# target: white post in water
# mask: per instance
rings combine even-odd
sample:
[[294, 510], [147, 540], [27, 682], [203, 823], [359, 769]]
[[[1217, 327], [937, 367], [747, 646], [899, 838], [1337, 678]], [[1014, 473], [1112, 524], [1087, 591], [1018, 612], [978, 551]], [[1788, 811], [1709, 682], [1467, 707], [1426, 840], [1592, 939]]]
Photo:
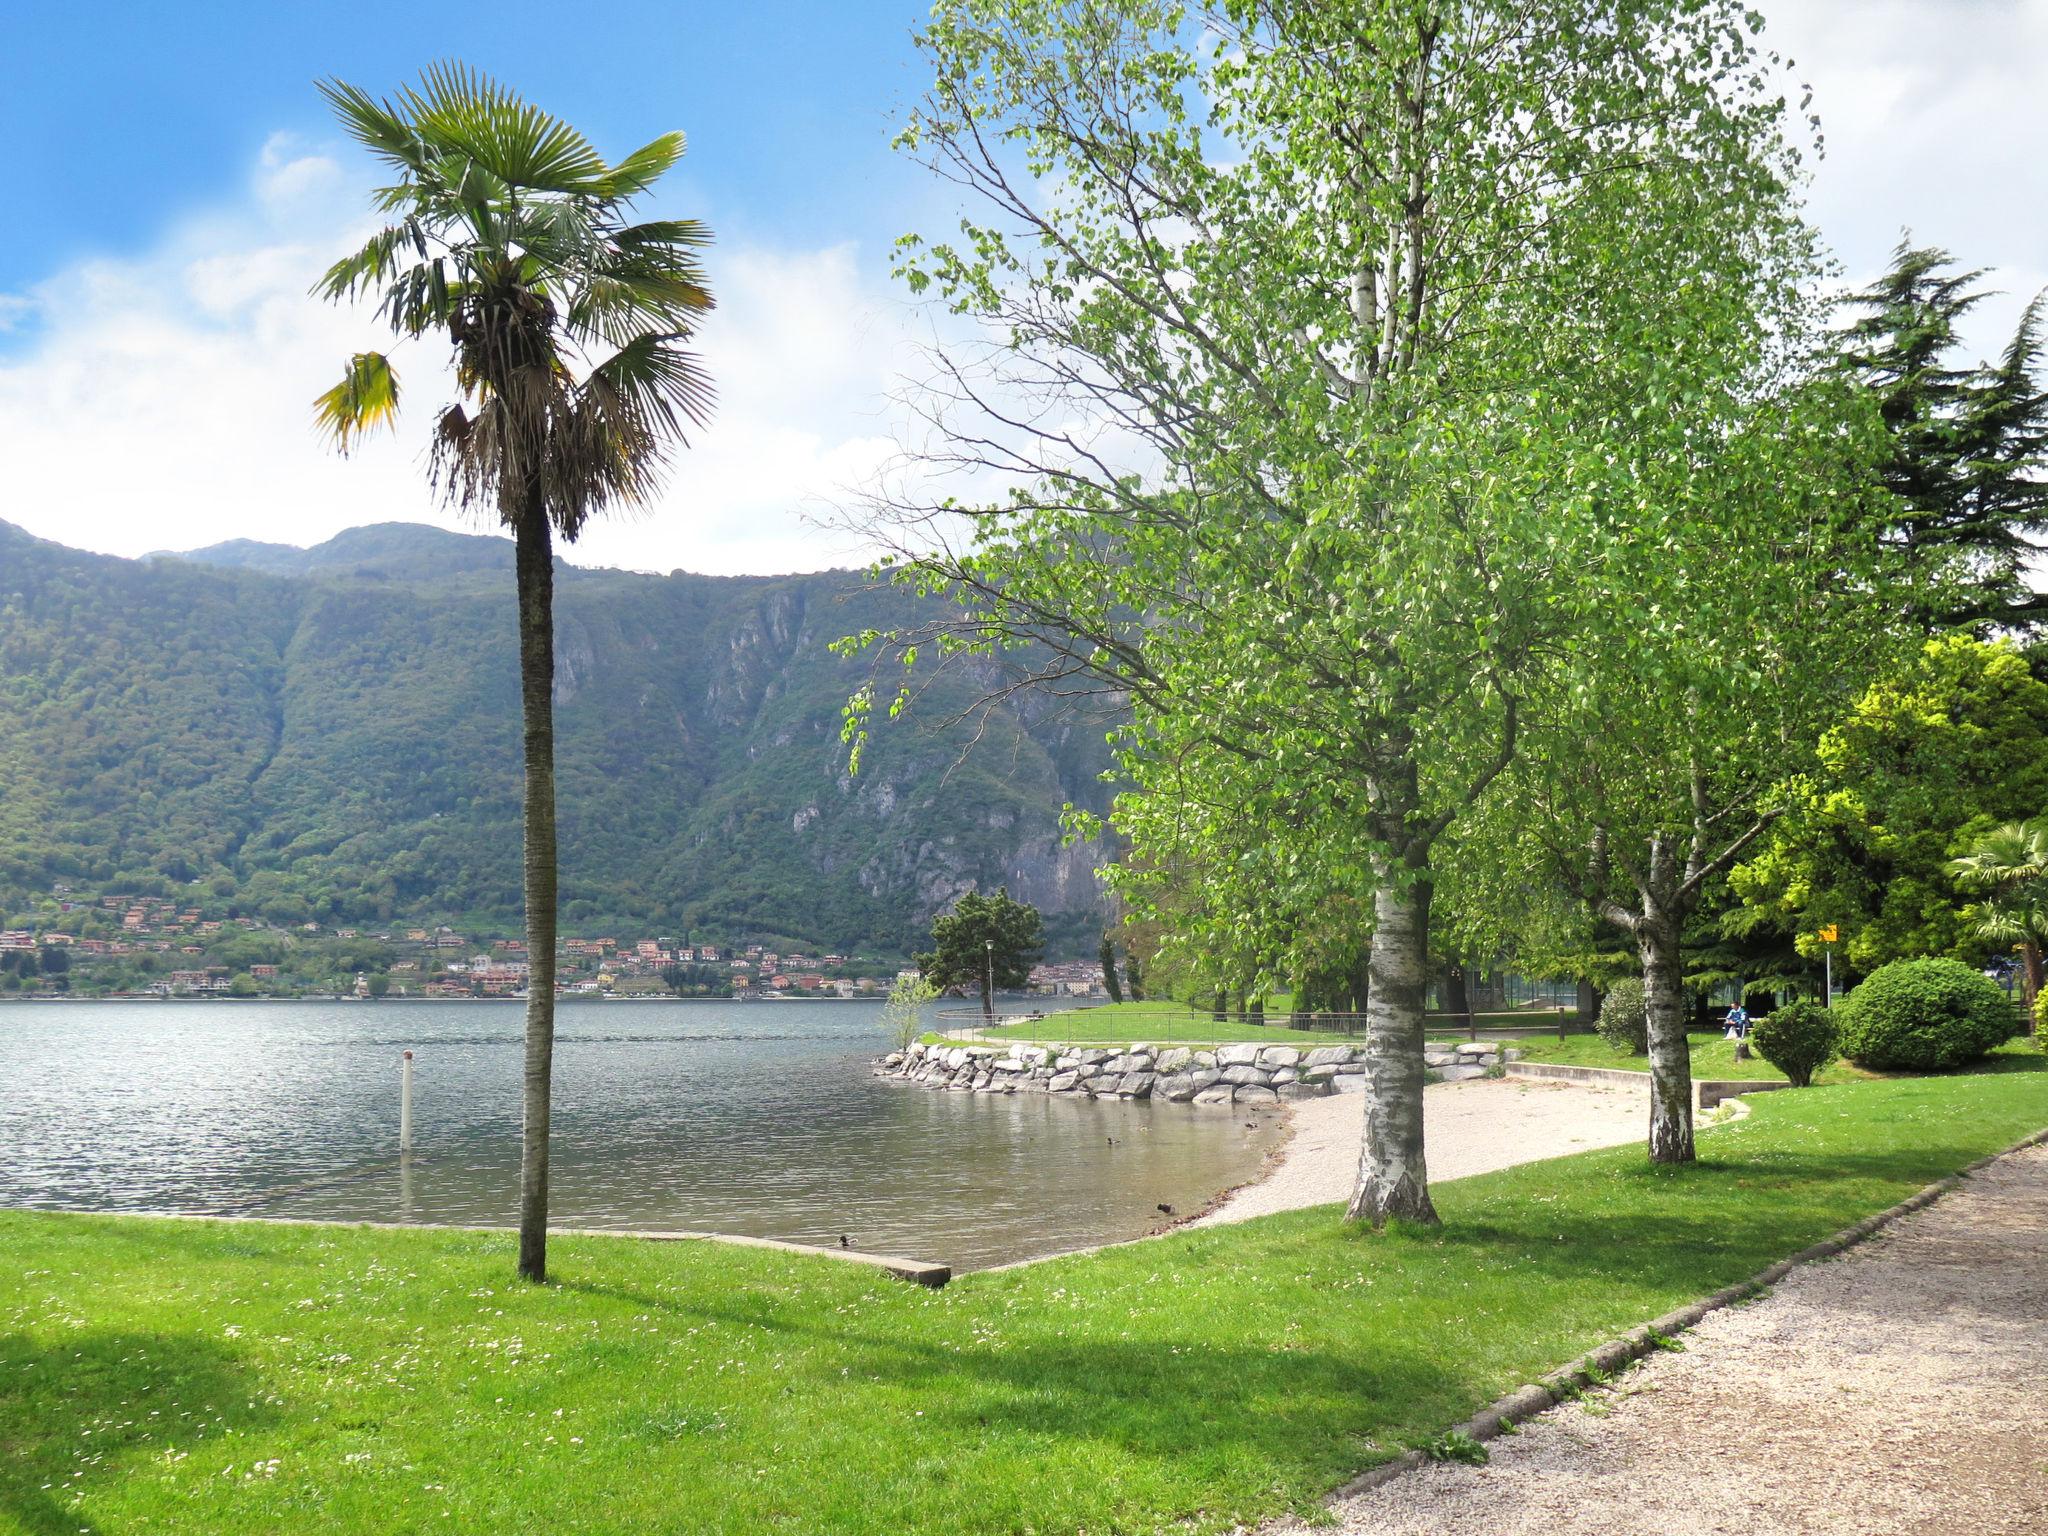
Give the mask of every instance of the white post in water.
[[399, 1136], [401, 1153], [409, 1153], [412, 1149], [412, 1100], [413, 1078], [413, 1052], [409, 1048], [402, 1053], [400, 1122]]

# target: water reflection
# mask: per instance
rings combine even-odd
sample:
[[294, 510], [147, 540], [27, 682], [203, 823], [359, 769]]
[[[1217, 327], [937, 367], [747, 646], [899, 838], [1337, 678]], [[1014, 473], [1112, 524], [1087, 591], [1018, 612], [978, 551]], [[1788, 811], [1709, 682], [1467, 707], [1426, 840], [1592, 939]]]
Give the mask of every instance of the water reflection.
[[[1161, 1204], [1184, 1212], [1254, 1173], [1275, 1132], [1270, 1118], [1051, 1098], [940, 1093], [872, 1079], [864, 1064], [881, 1046], [872, 1004], [564, 1003], [559, 1017], [552, 1200], [558, 1225], [610, 1228], [694, 1228], [853, 1246], [973, 1266], [1135, 1235], [1158, 1224]], [[516, 1003], [228, 1003], [19, 1005], [0, 1011], [0, 1203], [64, 1208], [211, 1211], [332, 1218], [503, 1224], [516, 1215], [521, 1011]], [[397, 1156], [399, 1050], [415, 1050], [414, 1155]]]

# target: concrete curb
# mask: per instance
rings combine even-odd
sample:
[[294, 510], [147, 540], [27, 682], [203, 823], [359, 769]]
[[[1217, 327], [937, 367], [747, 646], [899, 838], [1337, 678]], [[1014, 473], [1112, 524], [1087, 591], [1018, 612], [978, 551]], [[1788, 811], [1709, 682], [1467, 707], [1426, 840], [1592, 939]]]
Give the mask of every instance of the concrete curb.
[[[1655, 1350], [1654, 1337], [1670, 1337], [1692, 1327], [1708, 1314], [1763, 1292], [1803, 1264], [1838, 1255], [1963, 1185], [1969, 1176], [2033, 1146], [2048, 1144], [2047, 1126], [1998, 1151], [1928, 1185], [1902, 1201], [1698, 1301], [1676, 1309], [1591, 1349], [1577, 1362], [1520, 1387], [1455, 1426], [1449, 1431], [1482, 1443], [1568, 1399], [1593, 1381], [1596, 1372], [1603, 1378]], [[1411, 1450], [1341, 1485], [1324, 1501], [1331, 1506], [1369, 1491], [1431, 1461], [1422, 1451]]]
[[[943, 1288], [953, 1278], [950, 1265], [850, 1249], [831, 1248], [742, 1235], [689, 1230], [594, 1229], [550, 1226], [549, 1237], [625, 1239], [647, 1242], [700, 1242], [769, 1250], [806, 1258], [824, 1259], [869, 1267], [927, 1288]], [[367, 1229], [400, 1233], [462, 1233], [504, 1236], [517, 1234], [514, 1227], [437, 1223], [418, 1223], [140, 1210], [111, 1212], [70, 1211], [8, 1206], [0, 1209], [43, 1215], [82, 1215], [98, 1219], [167, 1221], [337, 1229]]]

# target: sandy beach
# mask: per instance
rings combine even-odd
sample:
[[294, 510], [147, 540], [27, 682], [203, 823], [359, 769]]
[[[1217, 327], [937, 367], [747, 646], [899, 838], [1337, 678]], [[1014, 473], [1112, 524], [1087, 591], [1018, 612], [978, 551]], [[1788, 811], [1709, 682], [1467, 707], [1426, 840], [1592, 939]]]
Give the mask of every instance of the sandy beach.
[[[1482, 1078], [1428, 1087], [1425, 1106], [1429, 1177], [1439, 1183], [1523, 1163], [1641, 1139], [1647, 1134], [1648, 1091], [1560, 1082]], [[1343, 1201], [1350, 1195], [1362, 1138], [1363, 1104], [1359, 1096], [1347, 1094], [1297, 1102], [1289, 1107], [1290, 1134], [1259, 1179], [1238, 1189], [1188, 1225], [1204, 1226], [1245, 1220], [1269, 1213]]]

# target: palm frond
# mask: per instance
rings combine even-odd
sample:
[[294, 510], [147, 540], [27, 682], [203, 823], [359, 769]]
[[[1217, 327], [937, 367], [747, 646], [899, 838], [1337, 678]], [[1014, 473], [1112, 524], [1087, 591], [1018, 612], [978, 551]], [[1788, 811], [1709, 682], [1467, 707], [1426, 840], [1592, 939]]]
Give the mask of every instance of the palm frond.
[[647, 334], [636, 337], [591, 371], [578, 393], [580, 401], [597, 408], [613, 421], [631, 420], [646, 424], [649, 436], [684, 440], [684, 423], [700, 427], [708, 420], [715, 401], [715, 389], [698, 355], [681, 347], [682, 334]]
[[428, 155], [415, 131], [391, 105], [379, 102], [356, 87], [334, 78], [316, 82], [316, 87], [329, 102], [346, 131], [380, 158], [406, 171], [420, 171]]
[[515, 92], [466, 65], [448, 60], [427, 68], [418, 87], [406, 88], [402, 98], [421, 138], [444, 151], [460, 151], [506, 182], [528, 190], [605, 196], [609, 168], [591, 144], [571, 126], [521, 99]]
[[685, 151], [686, 137], [678, 131], [665, 134], [636, 150], [611, 167], [606, 178], [606, 195], [620, 201], [627, 201], [639, 195], [679, 162]]
[[386, 355], [369, 351], [352, 356], [342, 382], [315, 399], [315, 419], [319, 430], [332, 441], [337, 451], [345, 455], [364, 434], [381, 426], [394, 426], [399, 404], [399, 384]]

